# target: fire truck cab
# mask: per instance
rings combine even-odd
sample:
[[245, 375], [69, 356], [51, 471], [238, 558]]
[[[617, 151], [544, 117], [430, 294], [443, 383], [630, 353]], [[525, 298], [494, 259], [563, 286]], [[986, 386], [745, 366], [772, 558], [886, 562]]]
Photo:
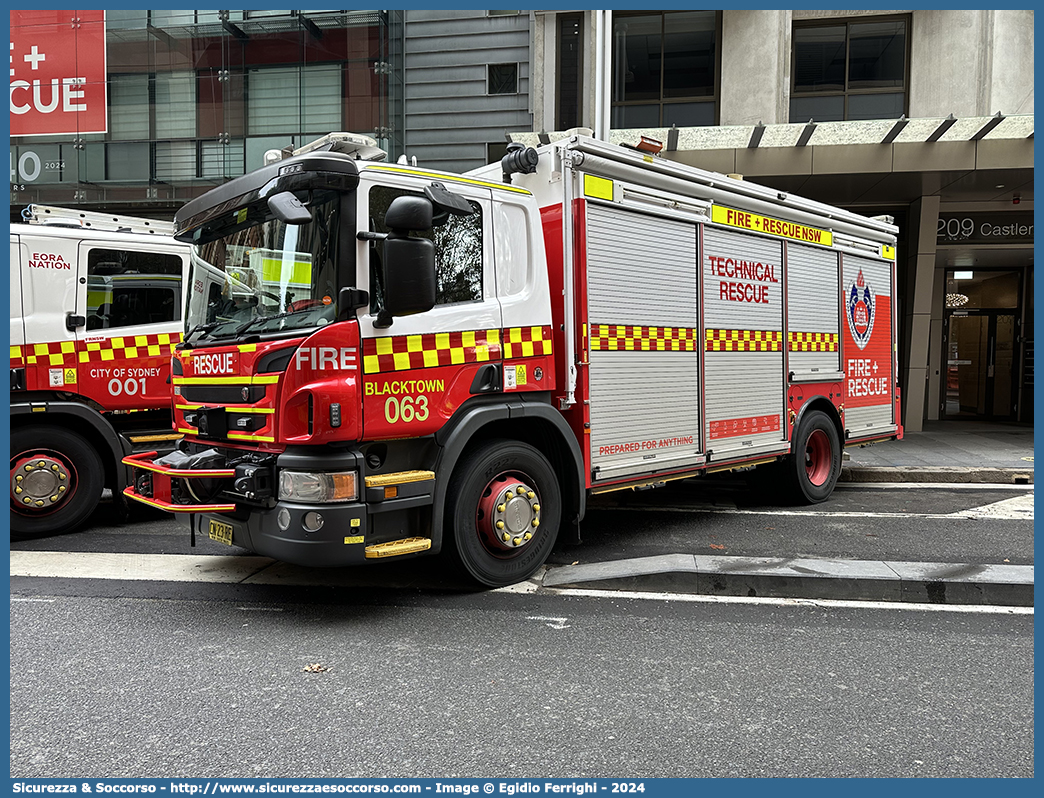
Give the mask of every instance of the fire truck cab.
[[169, 370], [172, 348], [181, 340], [183, 298], [182, 281], [188, 266], [190, 247], [173, 239], [171, 223], [32, 204], [23, 214], [27, 223], [10, 226], [11, 532], [23, 536], [72, 531], [93, 512], [106, 486], [120, 499], [130, 477], [122, 457], [137, 451], [170, 448], [179, 436], [171, 430]]
[[[172, 361], [176, 427], [186, 437], [170, 456], [136, 455], [124, 459], [137, 473], [128, 497], [189, 516], [190, 532], [298, 564], [336, 566], [431, 554], [446, 548], [474, 580], [491, 587], [526, 579], [541, 567], [561, 534], [577, 542], [588, 493], [651, 486], [715, 470], [771, 467], [799, 502], [825, 501], [839, 476], [842, 446], [900, 436], [894, 342], [895, 226], [578, 135], [534, 150], [515, 149], [499, 164], [464, 176], [372, 160], [372, 142], [342, 136], [220, 186], [177, 212], [177, 238], [194, 244], [186, 336]], [[206, 293], [235, 279], [255, 293], [240, 315], [209, 315]]]

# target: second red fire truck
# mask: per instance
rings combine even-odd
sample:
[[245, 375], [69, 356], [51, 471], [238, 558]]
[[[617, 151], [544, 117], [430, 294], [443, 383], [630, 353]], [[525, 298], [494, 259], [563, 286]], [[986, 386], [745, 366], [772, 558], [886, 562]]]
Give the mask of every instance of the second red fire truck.
[[126, 457], [137, 475], [128, 497], [187, 516], [196, 534], [299, 565], [336, 566], [434, 554], [446, 548], [476, 582], [493, 587], [525, 579], [537, 572], [560, 537], [577, 540], [587, 496], [730, 469], [771, 468], [796, 501], [825, 501], [839, 476], [843, 446], [901, 437], [896, 379], [895, 226], [645, 152], [573, 135], [535, 150], [514, 146], [502, 163], [463, 176], [385, 162], [372, 141], [341, 134], [221, 186], [181, 208], [175, 222], [179, 239], [193, 244], [186, 332], [173, 360], [175, 426], [185, 437], [174, 454]]

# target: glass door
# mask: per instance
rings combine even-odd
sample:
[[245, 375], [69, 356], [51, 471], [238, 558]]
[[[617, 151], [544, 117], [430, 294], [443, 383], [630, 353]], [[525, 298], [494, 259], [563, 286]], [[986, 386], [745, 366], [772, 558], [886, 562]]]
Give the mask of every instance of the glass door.
[[1016, 322], [1014, 313], [1001, 311], [956, 311], [949, 314], [946, 339], [947, 355], [944, 414], [948, 418], [977, 418], [985, 420], [1014, 420], [1014, 398]]

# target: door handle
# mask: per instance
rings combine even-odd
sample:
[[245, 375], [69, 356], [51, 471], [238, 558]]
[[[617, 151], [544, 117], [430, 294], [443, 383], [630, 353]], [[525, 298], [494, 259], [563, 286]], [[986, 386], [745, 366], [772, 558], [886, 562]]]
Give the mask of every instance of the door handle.
[[65, 325], [68, 331], [74, 331], [77, 329], [86, 325], [86, 318], [81, 315], [76, 315], [70, 312], [71, 313], [67, 313]]

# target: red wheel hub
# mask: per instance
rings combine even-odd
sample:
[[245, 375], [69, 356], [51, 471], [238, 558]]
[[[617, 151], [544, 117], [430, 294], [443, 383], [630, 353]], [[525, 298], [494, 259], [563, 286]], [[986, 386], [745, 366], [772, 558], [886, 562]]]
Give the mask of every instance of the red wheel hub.
[[515, 472], [505, 472], [494, 477], [487, 485], [481, 494], [476, 512], [476, 525], [484, 546], [491, 552], [502, 556], [512, 554], [529, 544], [534, 537], [540, 524], [540, 499], [528, 476]]
[[808, 478], [812, 485], [819, 487], [825, 484], [829, 479], [832, 469], [832, 454], [828, 435], [821, 429], [815, 429], [808, 437], [805, 450], [805, 467]]
[[76, 472], [72, 464], [56, 452], [48, 451], [22, 452], [11, 460], [10, 483], [12, 507], [23, 513], [40, 513], [52, 510], [63, 504], [75, 492]]

